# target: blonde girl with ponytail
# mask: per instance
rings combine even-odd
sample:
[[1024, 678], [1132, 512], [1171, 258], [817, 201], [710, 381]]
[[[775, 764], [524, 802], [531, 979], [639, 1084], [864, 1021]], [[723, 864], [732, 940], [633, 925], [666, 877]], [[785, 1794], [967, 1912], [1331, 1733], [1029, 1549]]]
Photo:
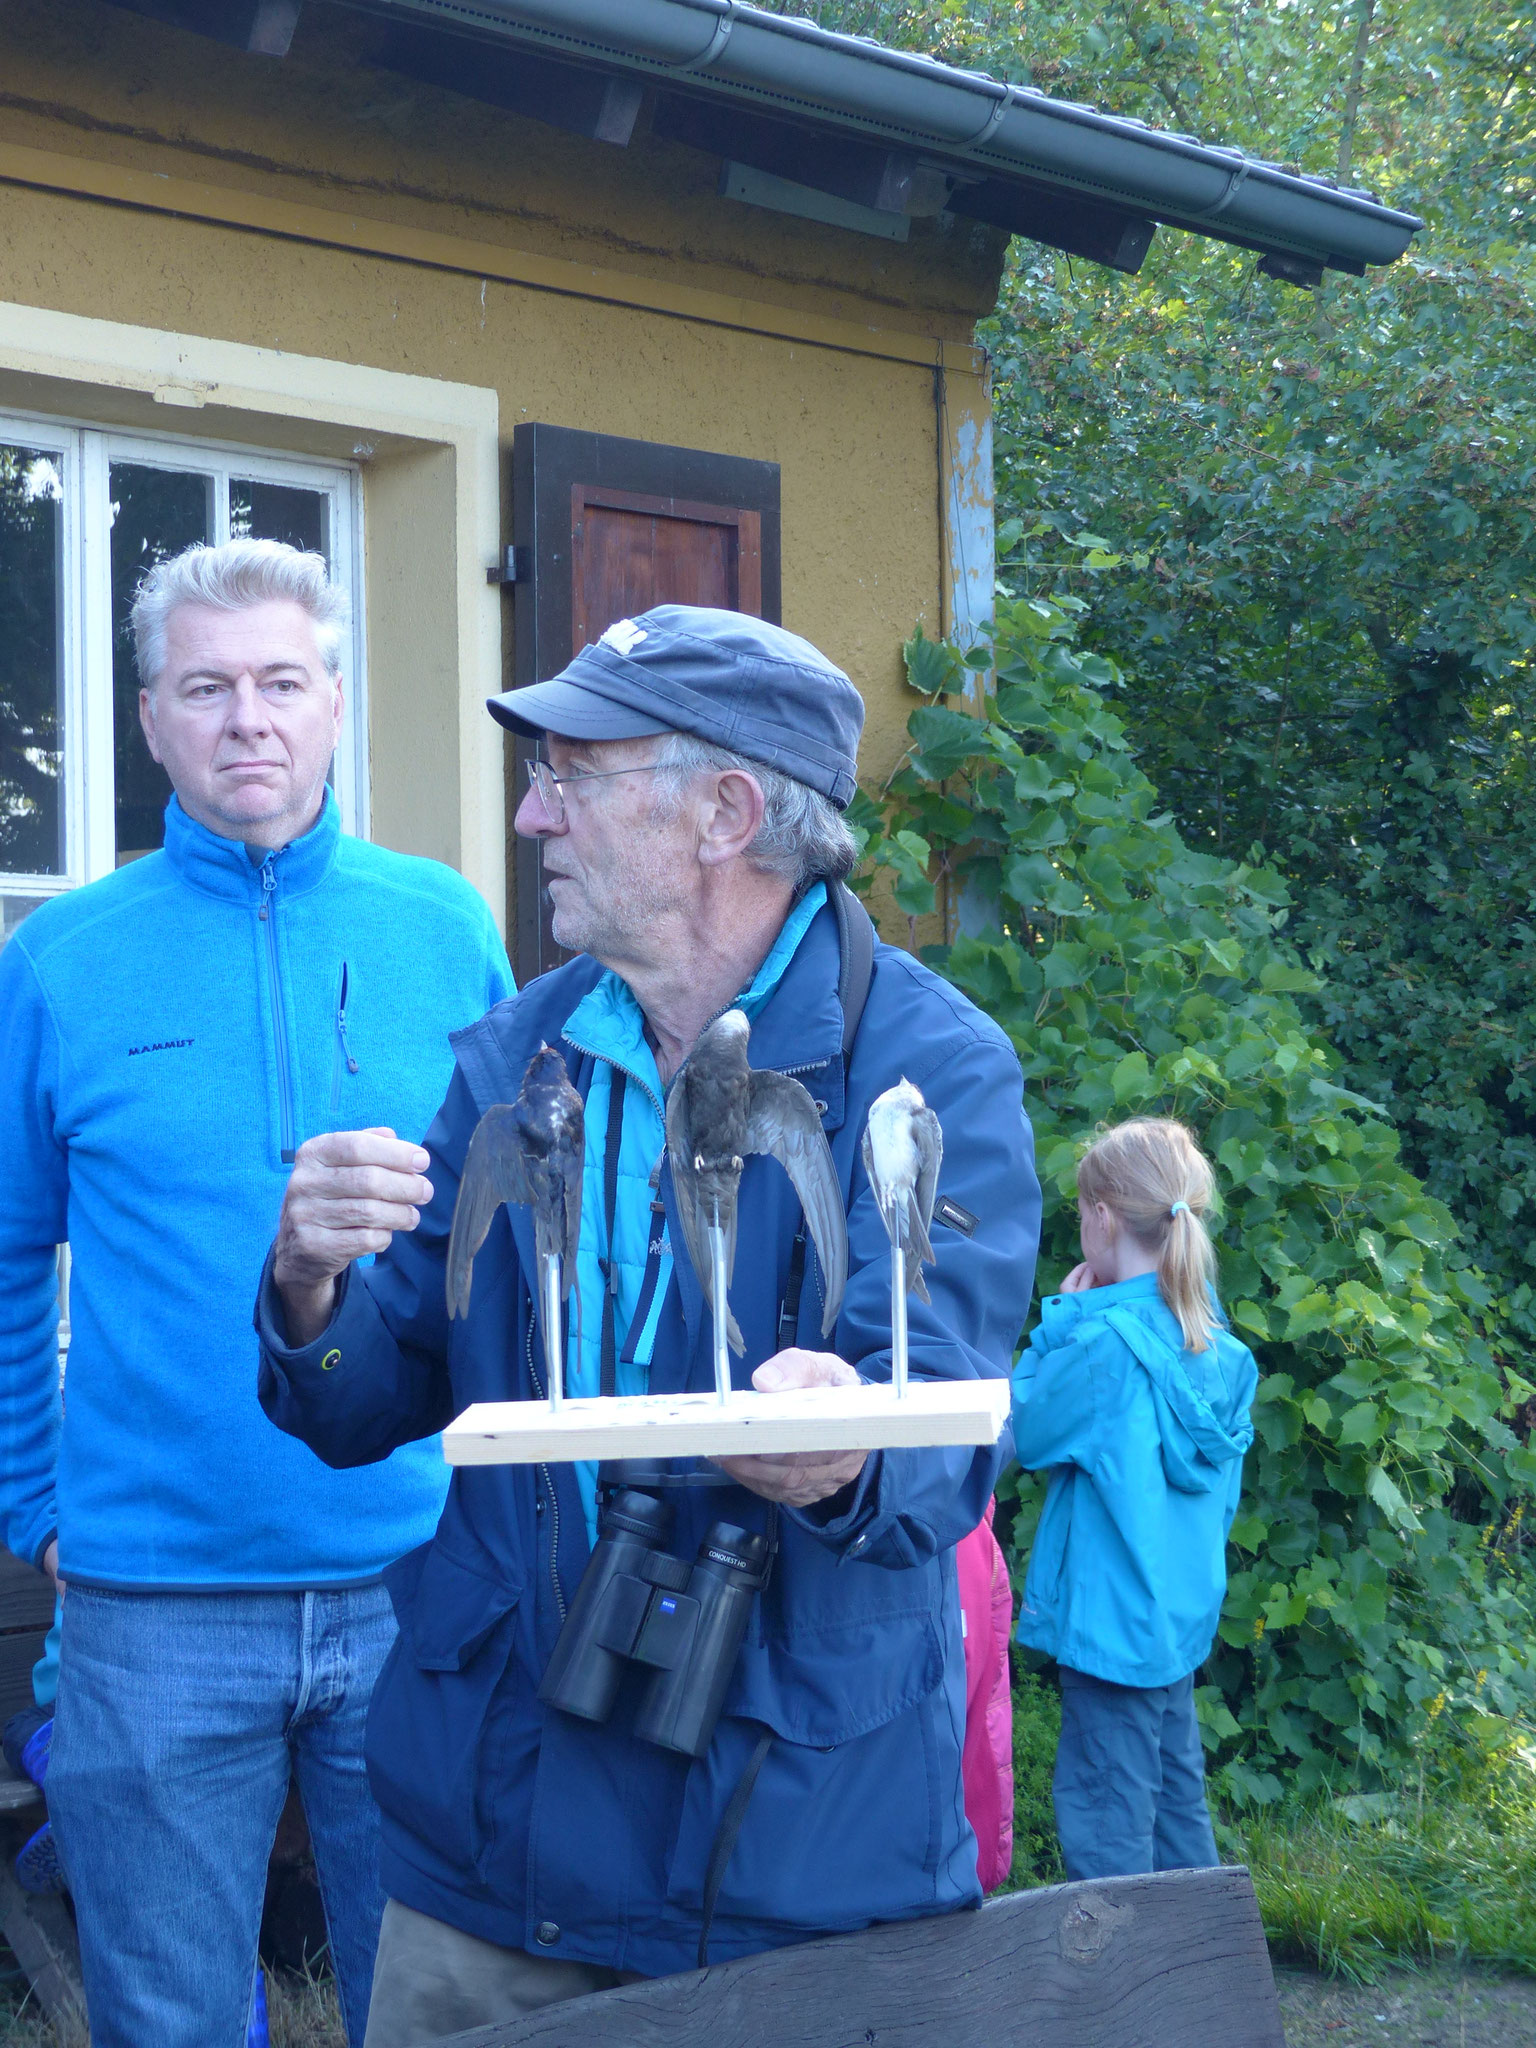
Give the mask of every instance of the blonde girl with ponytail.
[[1097, 1135], [1078, 1164], [1077, 1187], [1082, 1260], [1047, 1299], [1013, 1378], [1014, 1443], [1020, 1465], [1050, 1475], [1026, 1579], [1017, 1639], [1059, 1665], [1063, 1725], [1052, 1790], [1067, 1876], [1077, 1879], [1213, 1864], [1217, 1859], [1204, 1790], [1202, 1747], [1194, 1709], [1194, 1676], [1213, 1640], [1226, 1587], [1225, 1545], [1239, 1496], [1258, 1370], [1251, 1353], [1227, 1328], [1216, 1291], [1217, 1261], [1206, 1221], [1216, 1196], [1213, 1170], [1185, 1125], [1167, 1119], [1135, 1118]]
[[1136, 1118], [1100, 1134], [1080, 1160], [1077, 1175], [1083, 1262], [1063, 1281], [1063, 1292], [1076, 1292], [1153, 1271], [1162, 1300], [1179, 1323], [1185, 1349], [1194, 1354], [1206, 1352], [1218, 1320], [1215, 1304], [1216, 1258], [1204, 1218], [1214, 1199], [1214, 1175], [1186, 1126], [1167, 1119]]

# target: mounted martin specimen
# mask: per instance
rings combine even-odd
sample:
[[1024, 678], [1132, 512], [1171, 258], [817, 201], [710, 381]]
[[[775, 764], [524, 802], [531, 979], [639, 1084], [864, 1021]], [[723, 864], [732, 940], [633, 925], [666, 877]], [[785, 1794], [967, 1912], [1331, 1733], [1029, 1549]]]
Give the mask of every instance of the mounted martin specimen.
[[[533, 1207], [536, 1249], [542, 1279], [551, 1260], [558, 1260], [560, 1282], [553, 1299], [569, 1299], [579, 1237], [584, 1141], [583, 1105], [559, 1052], [544, 1044], [528, 1064], [516, 1102], [494, 1105], [481, 1119], [470, 1139], [452, 1221], [447, 1260], [447, 1295], [450, 1317], [468, 1314], [473, 1263], [499, 1204], [525, 1201]], [[557, 1360], [559, 1334], [548, 1329], [551, 1290], [543, 1284], [535, 1290], [546, 1360]]]
[[685, 1245], [717, 1327], [717, 1388], [724, 1368], [722, 1334], [739, 1356], [745, 1351], [741, 1332], [723, 1297], [734, 1270], [739, 1185], [746, 1155], [760, 1153], [775, 1157], [786, 1171], [802, 1204], [827, 1287], [821, 1327], [824, 1337], [834, 1328], [846, 1283], [848, 1252], [843, 1200], [837, 1173], [815, 1104], [799, 1081], [771, 1070], [754, 1070], [748, 1065], [749, 1020], [733, 1008], [707, 1026], [669, 1092], [666, 1114], [667, 1145]]
[[936, 1114], [927, 1107], [919, 1090], [905, 1079], [881, 1094], [871, 1106], [861, 1154], [892, 1249], [904, 1254], [906, 1290], [926, 1303], [930, 1298], [920, 1269], [922, 1262], [935, 1262], [929, 1235], [943, 1150], [941, 1126]]

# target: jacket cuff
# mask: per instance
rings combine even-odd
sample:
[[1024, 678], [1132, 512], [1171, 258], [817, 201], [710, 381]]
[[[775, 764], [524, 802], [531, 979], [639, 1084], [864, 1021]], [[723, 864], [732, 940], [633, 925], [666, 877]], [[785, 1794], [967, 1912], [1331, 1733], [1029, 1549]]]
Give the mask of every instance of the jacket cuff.
[[[308, 1365], [322, 1366], [330, 1351], [336, 1349], [335, 1334], [348, 1305], [354, 1267], [350, 1263], [338, 1277], [332, 1314], [324, 1329], [308, 1344], [296, 1347], [290, 1345], [285, 1309], [274, 1276], [276, 1244], [269, 1249], [262, 1271], [252, 1320], [263, 1352], [286, 1369], [296, 1367], [301, 1371]], [[341, 1364], [339, 1355], [332, 1364]]]
[[870, 1451], [856, 1480], [828, 1498], [803, 1509], [785, 1505], [780, 1511], [826, 1546], [848, 1557], [859, 1558], [870, 1548], [872, 1527], [881, 1516], [880, 1496], [885, 1454], [878, 1450]]

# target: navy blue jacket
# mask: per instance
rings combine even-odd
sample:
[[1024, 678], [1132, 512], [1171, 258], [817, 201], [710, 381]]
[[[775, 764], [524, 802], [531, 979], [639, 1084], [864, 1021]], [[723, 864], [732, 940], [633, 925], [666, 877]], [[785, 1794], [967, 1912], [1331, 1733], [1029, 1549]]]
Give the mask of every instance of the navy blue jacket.
[[[817, 1509], [780, 1511], [781, 1543], [708, 1755], [693, 1764], [632, 1736], [633, 1691], [600, 1727], [542, 1708], [535, 1691], [589, 1554], [581, 1502], [570, 1466], [457, 1468], [437, 1536], [388, 1575], [402, 1631], [378, 1684], [367, 1734], [370, 1779], [383, 1815], [383, 1886], [400, 1902], [501, 1945], [657, 1975], [694, 1967], [706, 1868], [722, 1815], [765, 1726], [774, 1733], [720, 1892], [709, 1946], [712, 1959], [979, 1902], [974, 1841], [963, 1812], [964, 1664], [952, 1546], [981, 1520], [1006, 1447], [910, 1451], [871, 1455], [855, 1488]], [[845, 1085], [835, 917], [817, 916], [751, 1034], [753, 1063], [795, 1072], [818, 1100], [848, 1200], [851, 1269], [834, 1348], [872, 1380], [889, 1376], [889, 1254], [858, 1152], [871, 1100], [904, 1074], [921, 1088], [945, 1127], [941, 1192], [964, 1213], [933, 1230], [932, 1306], [911, 1302], [912, 1371], [958, 1377], [1006, 1375], [1030, 1299], [1040, 1208], [1018, 1062], [999, 1029], [910, 956], [882, 945]], [[583, 957], [538, 981], [455, 1039], [458, 1069], [427, 1143], [435, 1199], [369, 1272], [349, 1271], [330, 1327], [310, 1346], [290, 1350], [269, 1274], [259, 1304], [262, 1402], [270, 1416], [338, 1467], [365, 1463], [438, 1429], [473, 1401], [543, 1397], [544, 1375], [528, 1280], [536, 1268], [529, 1211], [501, 1210], [477, 1261], [469, 1316], [449, 1329], [443, 1258], [462, 1160], [479, 1115], [513, 1095], [539, 1042], [550, 1041], [602, 971]], [[778, 1163], [754, 1155], [744, 1169], [733, 1304], [747, 1343], [736, 1384], [773, 1352], [799, 1207]], [[694, 1273], [682, 1258], [661, 1317], [649, 1384], [658, 1393], [712, 1385], [709, 1323]], [[687, 1556], [716, 1517], [764, 1530], [768, 1504], [728, 1486], [681, 1494], [673, 1549]], [[819, 1279], [813, 1258], [801, 1299], [798, 1342], [821, 1349]], [[575, 1083], [585, 1096], [596, 1063], [565, 1046]], [[671, 1238], [681, 1243], [669, 1173], [662, 1175]]]

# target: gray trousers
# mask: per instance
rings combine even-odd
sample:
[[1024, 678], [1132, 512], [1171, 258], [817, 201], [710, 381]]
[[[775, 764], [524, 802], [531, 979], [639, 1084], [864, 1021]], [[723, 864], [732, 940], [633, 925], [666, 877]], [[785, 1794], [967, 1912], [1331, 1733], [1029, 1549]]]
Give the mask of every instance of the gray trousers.
[[1194, 1704], [1192, 1675], [1166, 1687], [1140, 1688], [1116, 1684], [1061, 1666], [1062, 1725], [1053, 1783], [1054, 1809], [1067, 1877], [1071, 1880], [1213, 1866], [1220, 1863], [1206, 1801], [1202, 1745]]
[[487, 1942], [389, 1899], [384, 1908], [364, 2048], [417, 2048], [446, 2036], [523, 2016], [547, 2005], [638, 1981], [638, 1973], [536, 1955]]

